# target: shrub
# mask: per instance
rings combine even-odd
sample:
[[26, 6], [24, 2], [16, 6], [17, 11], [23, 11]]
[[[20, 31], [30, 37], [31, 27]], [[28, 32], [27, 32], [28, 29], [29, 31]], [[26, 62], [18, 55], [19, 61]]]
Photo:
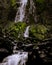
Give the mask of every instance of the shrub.
[[8, 31], [9, 35], [15, 38], [16, 39], [18, 39], [18, 37], [22, 37], [26, 26], [26, 23], [22, 22], [17, 22], [19, 23], [15, 23], [10, 27], [9, 27]]
[[30, 36], [40, 40], [42, 40], [46, 37], [47, 29], [44, 25], [36, 24], [38, 25], [33, 25], [30, 27], [29, 34]]

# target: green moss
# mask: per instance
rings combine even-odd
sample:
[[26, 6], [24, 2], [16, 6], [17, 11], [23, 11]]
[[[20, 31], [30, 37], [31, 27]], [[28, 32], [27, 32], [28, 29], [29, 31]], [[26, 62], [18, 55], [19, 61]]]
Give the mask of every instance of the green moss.
[[8, 31], [10, 35], [11, 36], [15, 38], [16, 39], [18, 39], [18, 37], [22, 37], [26, 26], [26, 23], [22, 22], [17, 22], [19, 23], [15, 23], [10, 27], [9, 27]]
[[38, 24], [37, 27], [37, 33], [44, 34], [47, 32], [47, 28], [43, 25]]
[[36, 25], [32, 25], [30, 28], [29, 32], [30, 34], [29, 33], [30, 37], [33, 37], [37, 39], [42, 40], [45, 38], [47, 32], [47, 28], [43, 25], [38, 24]]
[[43, 40], [45, 37], [45, 35], [40, 34], [36, 33], [33, 35], [37, 38], [35, 39]]

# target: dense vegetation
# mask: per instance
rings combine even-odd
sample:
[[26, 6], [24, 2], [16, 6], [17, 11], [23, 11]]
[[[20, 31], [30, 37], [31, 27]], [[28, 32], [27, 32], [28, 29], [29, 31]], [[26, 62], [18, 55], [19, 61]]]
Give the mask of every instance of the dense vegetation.
[[[45, 62], [52, 62], [52, 57], [51, 59], [52, 55], [52, 47], [51, 49], [52, 45], [51, 47], [52, 41], [51, 42], [52, 38], [52, 19], [51, 21], [52, 17], [52, 9], [51, 8], [52, 4], [52, 0], [33, 0], [35, 4], [36, 8], [36, 12], [37, 22], [34, 22], [30, 16], [30, 20], [29, 23], [23, 22], [14, 23], [14, 20], [16, 15], [17, 7], [19, 7], [19, 4], [17, 4], [16, 0], [0, 0], [0, 49], [3, 49], [3, 48], [6, 50], [2, 51], [0, 50], [0, 54], [1, 56], [3, 52], [4, 53], [6, 54], [6, 53], [8, 54], [4, 56], [3, 54], [3, 58], [4, 57], [8, 55], [13, 53], [13, 48], [16, 43], [18, 48], [19, 46], [19, 48], [16, 49], [24, 49], [26, 51], [31, 51], [33, 56], [35, 55], [36, 56], [41, 59], [45, 60]], [[26, 27], [30, 24], [29, 34], [29, 38], [24, 38], [23, 36], [23, 32], [24, 34]], [[32, 44], [32, 46], [28, 47], [30, 46], [26, 47], [26, 43], [27, 45]], [[44, 54], [43, 56], [42, 58], [42, 54]], [[33, 24], [31, 22], [32, 20]], [[24, 47], [23, 45], [24, 43]]]

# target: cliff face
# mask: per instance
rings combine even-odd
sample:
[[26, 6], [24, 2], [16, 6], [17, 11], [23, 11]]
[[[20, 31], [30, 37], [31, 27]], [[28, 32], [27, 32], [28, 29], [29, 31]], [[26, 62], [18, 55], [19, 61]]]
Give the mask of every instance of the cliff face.
[[[23, 8], [25, 12], [25, 14], [23, 13], [24, 14], [24, 18], [23, 21], [27, 23], [31, 24], [31, 22], [34, 22], [32, 23], [37, 22], [36, 13], [36, 6], [34, 5], [36, 5], [34, 1], [35, 0], [27, 0], [26, 8], [24, 4], [24, 8]], [[16, 20], [18, 21], [20, 14], [19, 12], [20, 12], [20, 11], [19, 11], [18, 11], [20, 7], [21, 6], [22, 6], [21, 0], [20, 0], [16, 2], [17, 6], [17, 11], [16, 15], [17, 19]], [[21, 11], [21, 13], [22, 11], [21, 9]]]
[[26, 11], [24, 19], [24, 21], [30, 24], [37, 22], [36, 13], [36, 6], [34, 5], [36, 5], [34, 1], [32, 0], [28, 0], [27, 6], [26, 7]]

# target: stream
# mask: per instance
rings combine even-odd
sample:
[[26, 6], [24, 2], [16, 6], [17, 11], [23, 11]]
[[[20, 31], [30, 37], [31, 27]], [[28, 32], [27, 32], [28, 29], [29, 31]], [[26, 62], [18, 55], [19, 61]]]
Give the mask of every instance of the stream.
[[[19, 0], [19, 6], [17, 12], [16, 11], [15, 24], [16, 22], [23, 22], [24, 21], [24, 17], [26, 19], [27, 18], [27, 22], [28, 22], [28, 19], [30, 17], [29, 14], [31, 15], [32, 14], [33, 17], [32, 18], [34, 18], [34, 21], [37, 22], [36, 13], [35, 10], [36, 9], [34, 5], [33, 0]], [[6, 57], [3, 59], [2, 63], [0, 63], [0, 65], [26, 65], [26, 63], [28, 61], [28, 55], [29, 53], [25, 51], [21, 51], [21, 50], [16, 50], [17, 45], [15, 45], [13, 50], [13, 54], [10, 55]], [[37, 48], [35, 47], [36, 48], [35, 51], [33, 50], [34, 53], [32, 53], [31, 58], [33, 58], [32, 56], [34, 54], [34, 59], [36, 54], [36, 58], [37, 58], [36, 60], [39, 62], [38, 60], [42, 58], [45, 58], [46, 57], [47, 58], [47, 56], [50, 56], [51, 57], [51, 54], [49, 54], [49, 52], [47, 50], [48, 49], [51, 52], [52, 50], [49, 46], [49, 44], [48, 44], [48, 47], [44, 49], [44, 47], [46, 47], [47, 46], [46, 44], [45, 45], [43, 45], [40, 47], [40, 45], [36, 45], [39, 46], [39, 47], [37, 47]], [[30, 25], [27, 26], [23, 35], [24, 36], [24, 38], [29, 38], [29, 28], [30, 28]], [[30, 7], [29, 7], [29, 11], [27, 12], [27, 17], [24, 16], [26, 15], [26, 8], [28, 1], [30, 1]], [[31, 49], [32, 52], [32, 49], [31, 48], [33, 47], [33, 45], [31, 45], [32, 43], [23, 47], [27, 47], [27, 50], [29, 50], [29, 47]], [[42, 50], [39, 50], [43, 48], [43, 51]], [[30, 62], [31, 65], [33, 65], [33, 63], [31, 64], [31, 62]], [[46, 56], [45, 53], [48, 55]], [[29, 59], [30, 61], [31, 59]], [[34, 12], [35, 12], [35, 15]], [[41, 43], [44, 44], [44, 43]], [[41, 56], [41, 57], [38, 57]], [[31, 52], [30, 53], [31, 54]], [[38, 54], [38, 53], [40, 53]], [[40, 58], [38, 59], [38, 58]], [[33, 59], [32, 60], [33, 61]], [[32, 39], [32, 38], [31, 38]], [[52, 41], [51, 41], [52, 42]], [[48, 42], [49, 43], [49, 42]], [[45, 49], [46, 49], [46, 50]], [[41, 54], [42, 54], [42, 55]], [[44, 54], [44, 55], [43, 54]], [[46, 60], [45, 60], [46, 61]], [[40, 63], [41, 63], [41, 62]]]
[[[4, 59], [2, 62], [1, 64], [0, 62], [0, 65], [26, 65], [26, 63], [28, 59], [28, 52], [24, 52], [16, 51], [19, 53], [13, 54], [5, 58]], [[20, 0], [19, 4], [20, 2], [20, 6], [16, 14], [15, 21], [15, 22], [20, 21], [20, 22], [23, 21], [25, 14], [25, 9], [27, 4], [27, 0]], [[28, 26], [25, 31], [24, 36], [24, 37], [28, 37], [29, 36], [28, 32], [29, 26]], [[15, 52], [15, 51], [14, 50], [14, 52]]]

